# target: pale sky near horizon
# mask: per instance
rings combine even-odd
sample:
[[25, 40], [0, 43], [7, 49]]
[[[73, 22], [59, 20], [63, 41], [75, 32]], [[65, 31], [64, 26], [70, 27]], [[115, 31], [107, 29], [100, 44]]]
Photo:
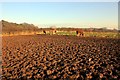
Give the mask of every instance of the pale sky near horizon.
[[31, 23], [40, 27], [48, 27], [52, 26], [61, 27], [71, 27], [88, 28], [90, 27], [95, 28], [105, 27], [110, 28], [118, 28], [118, 3], [116, 2], [5, 2], [3, 3], [2, 4], [2, 19], [7, 21], [19, 23], [28, 22], [26, 23]]

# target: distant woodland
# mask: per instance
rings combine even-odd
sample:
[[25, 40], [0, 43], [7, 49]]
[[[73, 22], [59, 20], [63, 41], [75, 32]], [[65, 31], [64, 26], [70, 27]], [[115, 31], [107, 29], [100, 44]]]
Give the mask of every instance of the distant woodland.
[[[5, 35], [5, 33], [9, 34], [13, 34], [17, 32], [26, 32], [24, 31], [31, 32], [38, 32], [44, 30], [49, 30], [52, 28], [37, 28], [39, 27], [32, 24], [24, 23], [19, 24], [11, 22], [5, 21], [6, 20], [1, 20], [0, 22], [2, 26], [2, 35], [4, 33]], [[98, 28], [100, 29], [92, 28], [82, 28], [84, 31], [89, 32], [109, 32], [107, 31], [112, 32], [110, 31], [114, 32], [118, 31], [116, 29], [112, 30], [109, 30], [105, 28]], [[63, 27], [65, 28], [56, 28], [56, 30], [61, 31], [74, 31], [80, 28], [67, 28]]]
[[38, 27], [33, 25], [34, 24], [22, 23], [20, 24], [9, 22], [3, 20], [1, 21], [2, 25], [2, 33], [12, 33], [16, 32], [29, 31], [36, 31], [40, 29]]

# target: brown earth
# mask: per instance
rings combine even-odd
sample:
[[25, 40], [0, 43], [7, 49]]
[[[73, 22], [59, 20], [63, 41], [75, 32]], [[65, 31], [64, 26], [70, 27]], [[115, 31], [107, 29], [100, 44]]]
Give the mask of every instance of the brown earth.
[[115, 79], [119, 80], [120, 78], [120, 49], [119, 44], [120, 46], [120, 40], [118, 39], [93, 38], [85, 37], [87, 38], [81, 37], [72, 36], [44, 35], [33, 35], [29, 36], [3, 36], [2, 39], [2, 46], [3, 44], [2, 51], [2, 78], [3, 80], [10, 79], [20, 79], [24, 80], [29, 79], [79, 79], [77, 80], [86, 79], [111, 79]]

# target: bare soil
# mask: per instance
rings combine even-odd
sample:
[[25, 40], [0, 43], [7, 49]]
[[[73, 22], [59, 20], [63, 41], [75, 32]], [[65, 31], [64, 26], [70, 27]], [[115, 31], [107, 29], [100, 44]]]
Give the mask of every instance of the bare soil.
[[2, 78], [3, 80], [16, 79], [20, 79], [24, 80], [31, 79], [31, 80], [36, 79], [57, 79], [55, 80], [62, 79], [79, 79], [77, 80], [86, 79], [95, 79], [93, 80], [100, 79], [115, 79], [119, 80], [120, 78], [120, 49], [119, 44], [120, 46], [120, 39], [114, 39], [108, 38], [110, 39], [102, 38], [97, 38], [83, 37], [55, 35], [29, 35], [25, 36], [3, 36], [2, 39]]

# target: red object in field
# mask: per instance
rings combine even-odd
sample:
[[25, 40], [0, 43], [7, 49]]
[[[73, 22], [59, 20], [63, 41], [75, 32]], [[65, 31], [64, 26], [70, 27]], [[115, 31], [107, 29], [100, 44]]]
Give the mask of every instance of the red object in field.
[[77, 37], [78, 36], [84, 36], [83, 30], [81, 28], [80, 30], [76, 30]]

